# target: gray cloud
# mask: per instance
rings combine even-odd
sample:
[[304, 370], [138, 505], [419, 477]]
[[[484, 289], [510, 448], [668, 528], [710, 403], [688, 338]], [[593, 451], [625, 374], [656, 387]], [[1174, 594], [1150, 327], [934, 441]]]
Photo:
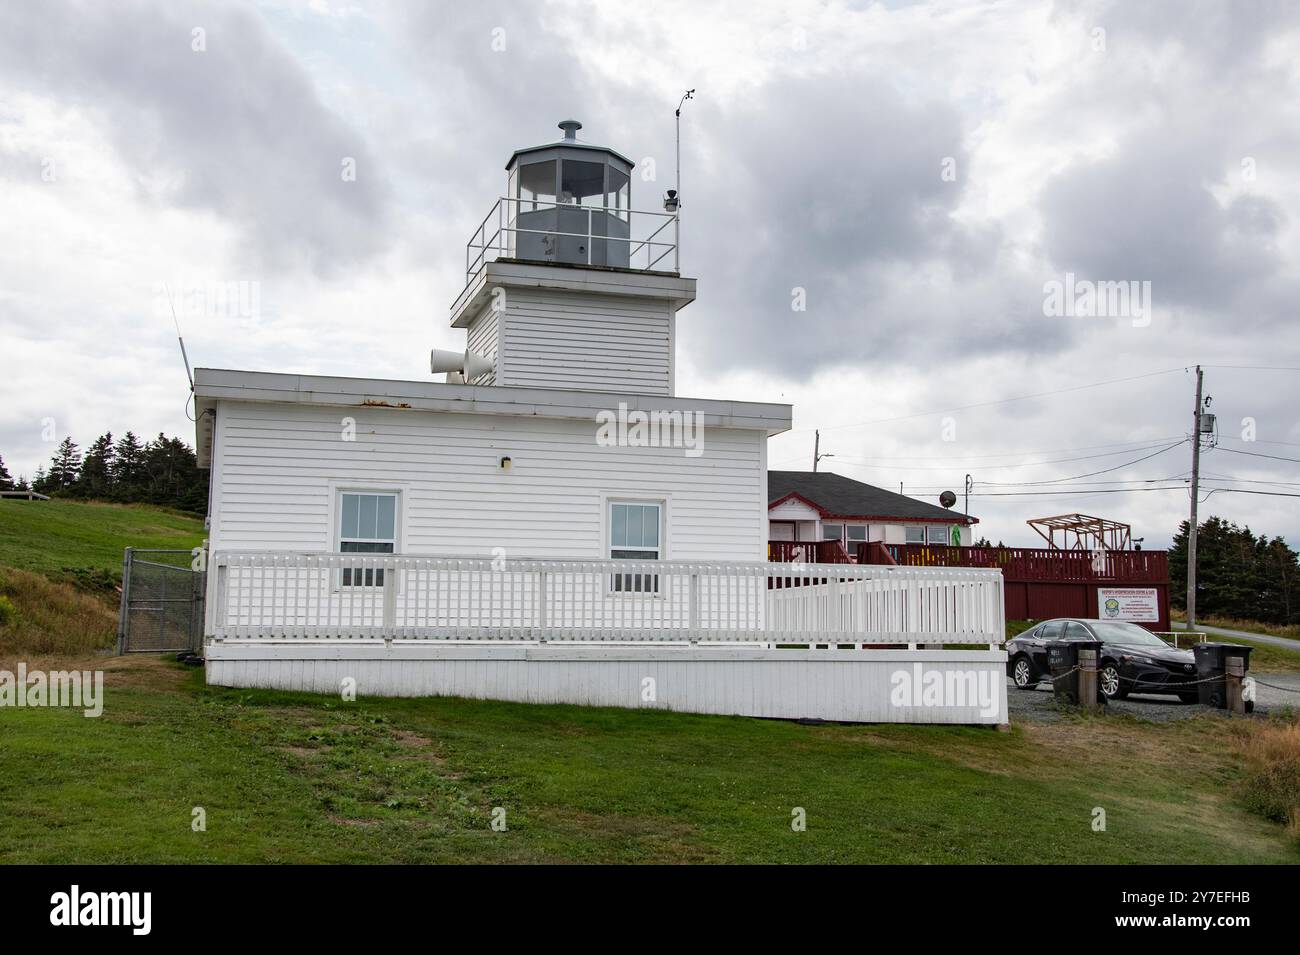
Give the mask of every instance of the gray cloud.
[[[248, 265], [254, 269], [308, 268], [325, 275], [383, 248], [389, 211], [381, 167], [363, 138], [322, 104], [306, 72], [270, 35], [258, 17], [243, 7], [221, 4], [49, 3], [0, 6], [0, 76], [16, 88], [57, 95], [62, 102], [91, 110], [102, 120], [121, 158], [139, 174], [141, 195], [156, 206], [208, 209], [245, 233]], [[341, 173], [344, 156], [356, 159], [357, 181], [344, 182]], [[191, 49], [193, 28], [206, 30], [206, 52]]]

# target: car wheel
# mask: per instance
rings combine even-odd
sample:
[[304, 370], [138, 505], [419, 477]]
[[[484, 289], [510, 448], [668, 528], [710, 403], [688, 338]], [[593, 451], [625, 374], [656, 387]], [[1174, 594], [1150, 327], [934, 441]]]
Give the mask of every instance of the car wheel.
[[1035, 690], [1040, 680], [1032, 663], [1027, 656], [1021, 655], [1015, 659], [1012, 669], [1013, 682], [1018, 689], [1025, 690]]
[[1127, 695], [1127, 690], [1124, 686], [1117, 667], [1113, 661], [1104, 661], [1099, 671], [1098, 678], [1098, 686], [1101, 693], [1108, 699], [1124, 699]]

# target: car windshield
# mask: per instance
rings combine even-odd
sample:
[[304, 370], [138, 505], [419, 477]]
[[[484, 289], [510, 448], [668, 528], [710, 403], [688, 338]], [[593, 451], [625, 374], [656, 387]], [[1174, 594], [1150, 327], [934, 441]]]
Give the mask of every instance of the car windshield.
[[1135, 624], [1121, 622], [1102, 621], [1090, 623], [1091, 628], [1097, 637], [1104, 642], [1126, 645], [1135, 645], [1157, 647], [1168, 647], [1167, 643], [1147, 630]]

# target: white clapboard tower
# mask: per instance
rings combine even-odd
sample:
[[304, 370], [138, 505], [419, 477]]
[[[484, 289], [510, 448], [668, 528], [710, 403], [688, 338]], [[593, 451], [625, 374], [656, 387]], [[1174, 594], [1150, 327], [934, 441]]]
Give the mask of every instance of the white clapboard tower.
[[695, 299], [696, 280], [679, 275], [676, 211], [633, 211], [631, 204], [633, 162], [612, 149], [579, 141], [580, 122], [569, 120], [558, 124], [565, 134], [560, 141], [515, 151], [506, 166], [506, 195], [497, 200], [466, 247], [466, 286], [451, 307], [451, 325], [467, 331], [467, 353], [434, 352], [432, 370], [447, 373], [449, 382], [668, 396], [674, 395], [674, 350], [676, 311]]

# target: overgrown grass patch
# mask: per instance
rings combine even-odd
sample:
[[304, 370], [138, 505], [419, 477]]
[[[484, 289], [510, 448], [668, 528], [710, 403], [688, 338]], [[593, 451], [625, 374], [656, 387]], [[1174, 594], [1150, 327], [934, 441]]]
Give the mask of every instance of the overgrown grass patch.
[[0, 599], [10, 608], [0, 613], [0, 657], [82, 655], [114, 647], [118, 618], [110, 604], [69, 585], [30, 571], [0, 566]]

